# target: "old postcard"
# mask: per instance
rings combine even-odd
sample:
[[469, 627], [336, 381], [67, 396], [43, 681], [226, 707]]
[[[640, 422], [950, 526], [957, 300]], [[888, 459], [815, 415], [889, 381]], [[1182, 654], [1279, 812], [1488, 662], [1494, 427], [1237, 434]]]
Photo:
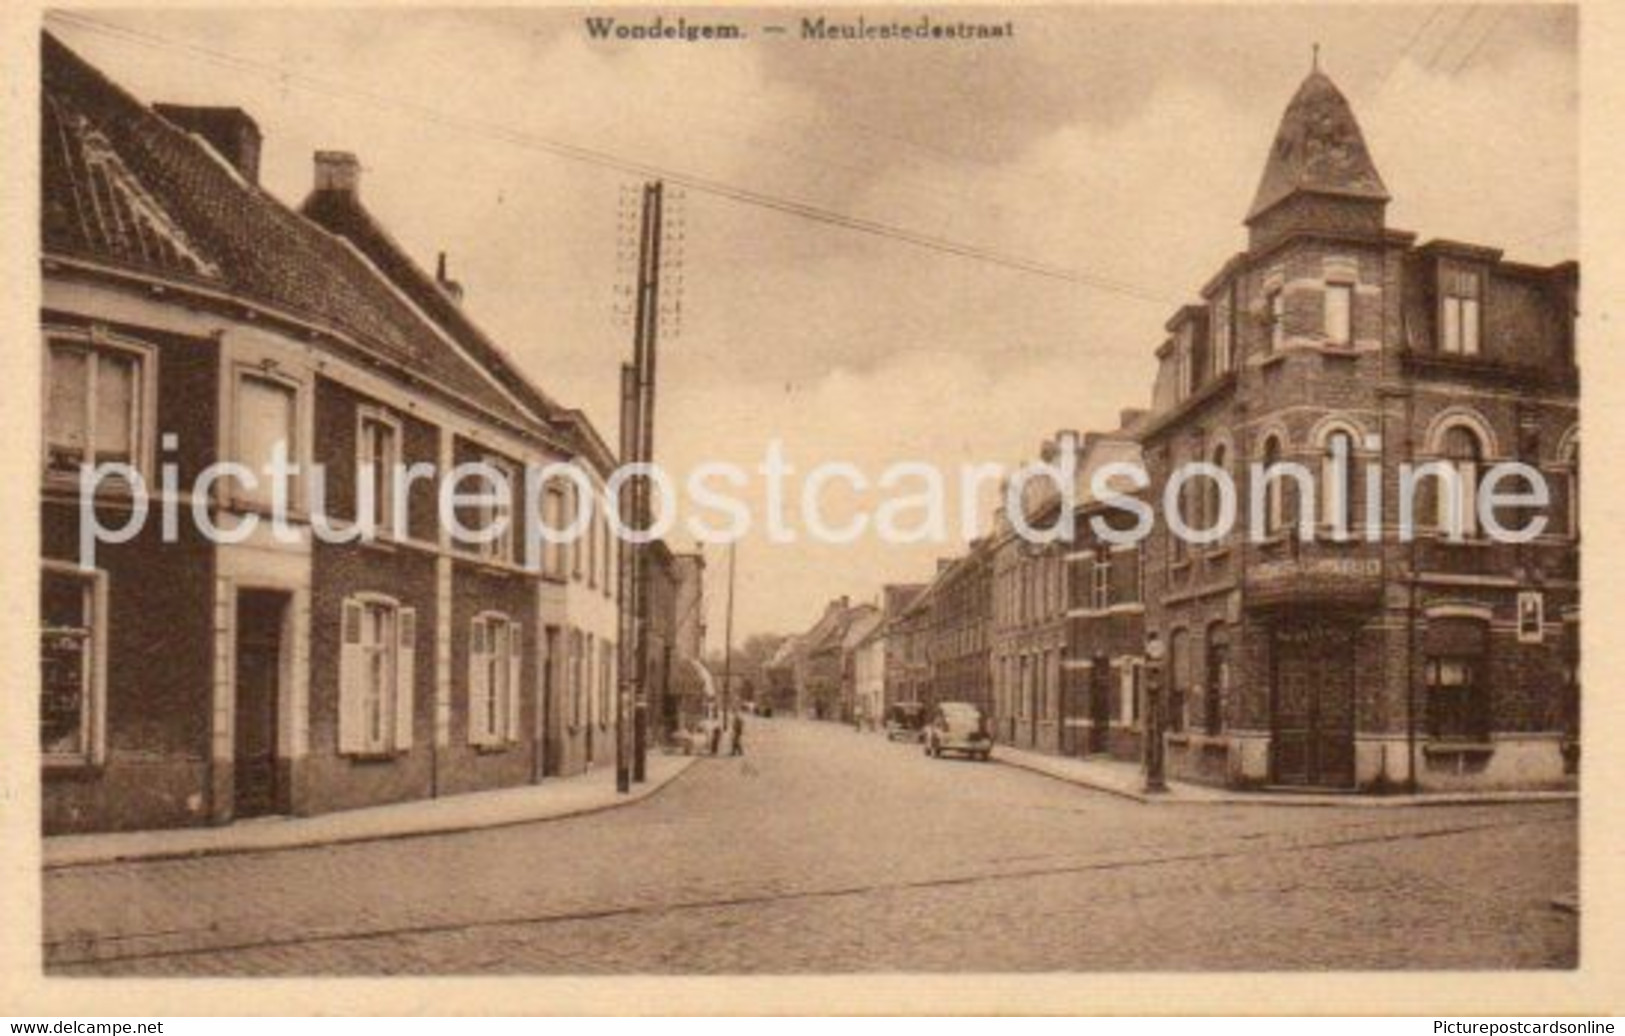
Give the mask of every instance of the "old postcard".
[[[1607, 827], [1611, 741], [1593, 725], [1619, 720], [1608, 638], [1605, 539], [1618, 487], [1581, 487], [1581, 436], [1603, 435], [1618, 360], [1581, 232], [1582, 147], [1609, 147], [1608, 125], [1582, 126], [1581, 49], [1610, 32], [1591, 5], [1305, 5], [55, 7], [13, 16], [17, 293], [5, 392], [13, 423], [9, 554], [8, 895], [31, 920], [5, 958], [20, 999], [174, 1012], [303, 1009], [273, 977], [316, 979], [323, 1011], [993, 1010], [1270, 1009], [1204, 977], [1245, 972], [1301, 1011], [1454, 1005], [1610, 1011], [1608, 907], [1608, 833], [1580, 827], [1583, 795]], [[433, 997], [399, 976], [457, 979]]]

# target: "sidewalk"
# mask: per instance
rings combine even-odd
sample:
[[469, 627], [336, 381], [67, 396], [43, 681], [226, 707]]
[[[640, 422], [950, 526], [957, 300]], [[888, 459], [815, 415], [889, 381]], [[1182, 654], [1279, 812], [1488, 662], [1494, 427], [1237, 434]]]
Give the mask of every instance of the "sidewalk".
[[560, 819], [607, 810], [647, 799], [685, 772], [697, 758], [650, 753], [647, 760], [646, 781], [624, 796], [615, 791], [613, 769], [601, 768], [580, 776], [548, 779], [541, 784], [337, 812], [310, 817], [276, 817], [239, 822], [228, 826], [117, 833], [49, 836], [43, 839], [43, 865], [50, 869], [125, 861], [162, 859], [297, 848], [473, 830]]
[[1446, 792], [1401, 795], [1344, 794], [1283, 791], [1235, 791], [1168, 779], [1167, 793], [1149, 795], [1144, 792], [1144, 779], [1139, 763], [1112, 759], [1063, 757], [998, 745], [993, 751], [993, 760], [1099, 791], [1151, 805], [1223, 805], [1362, 808], [1371, 809], [1476, 804], [1578, 801], [1577, 790]]

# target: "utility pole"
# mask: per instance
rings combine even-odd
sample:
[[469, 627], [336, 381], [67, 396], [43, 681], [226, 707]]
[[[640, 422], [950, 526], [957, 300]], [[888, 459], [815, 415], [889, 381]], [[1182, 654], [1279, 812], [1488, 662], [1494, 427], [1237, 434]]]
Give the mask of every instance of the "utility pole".
[[725, 715], [733, 704], [732, 697], [731, 664], [734, 605], [736, 541], [730, 541], [728, 552], [728, 591], [725, 618], [725, 635], [723, 677], [723, 702]]
[[[629, 527], [640, 533], [639, 542], [622, 542], [618, 580], [623, 594], [620, 604], [622, 677], [618, 682], [616, 754], [616, 782], [619, 793], [629, 792], [634, 779], [642, 779], [645, 769], [649, 655], [652, 612], [648, 544], [641, 540], [651, 526], [652, 482], [646, 473], [622, 482], [620, 514], [630, 516]], [[642, 193], [634, 322], [633, 363], [622, 368], [621, 463], [651, 464], [653, 459], [657, 342], [661, 316], [659, 300], [663, 227], [663, 184], [656, 181], [644, 184]]]

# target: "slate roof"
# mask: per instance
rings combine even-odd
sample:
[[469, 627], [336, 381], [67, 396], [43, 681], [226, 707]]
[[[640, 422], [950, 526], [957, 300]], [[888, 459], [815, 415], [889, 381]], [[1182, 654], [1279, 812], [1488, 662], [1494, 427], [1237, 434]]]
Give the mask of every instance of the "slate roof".
[[341, 332], [362, 344], [369, 352], [411, 374], [422, 375], [499, 419], [535, 431], [544, 425], [493, 384], [487, 374], [452, 347], [348, 245], [245, 180], [203, 144], [128, 94], [47, 32], [42, 41], [42, 239], [47, 254], [85, 260], [230, 294]]
[[1349, 103], [1330, 78], [1317, 70], [1306, 78], [1286, 108], [1247, 219], [1253, 219], [1296, 192], [1304, 191], [1385, 201], [1390, 200]]

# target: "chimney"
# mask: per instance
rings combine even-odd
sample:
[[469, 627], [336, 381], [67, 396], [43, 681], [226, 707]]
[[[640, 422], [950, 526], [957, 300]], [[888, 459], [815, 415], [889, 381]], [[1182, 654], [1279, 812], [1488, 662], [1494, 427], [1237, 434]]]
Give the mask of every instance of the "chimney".
[[353, 153], [338, 151], [316, 151], [314, 157], [315, 190], [335, 192], [354, 195], [359, 192], [360, 162]]
[[258, 184], [262, 135], [255, 121], [243, 110], [233, 107], [213, 107], [158, 103], [152, 106], [158, 115], [185, 132], [200, 137], [236, 170], [243, 179], [252, 184]]
[[447, 254], [443, 251], [438, 253], [437, 268], [435, 278], [437, 283], [443, 292], [449, 296], [454, 302], [461, 303], [464, 296], [464, 289], [460, 283], [450, 279], [447, 275]]

